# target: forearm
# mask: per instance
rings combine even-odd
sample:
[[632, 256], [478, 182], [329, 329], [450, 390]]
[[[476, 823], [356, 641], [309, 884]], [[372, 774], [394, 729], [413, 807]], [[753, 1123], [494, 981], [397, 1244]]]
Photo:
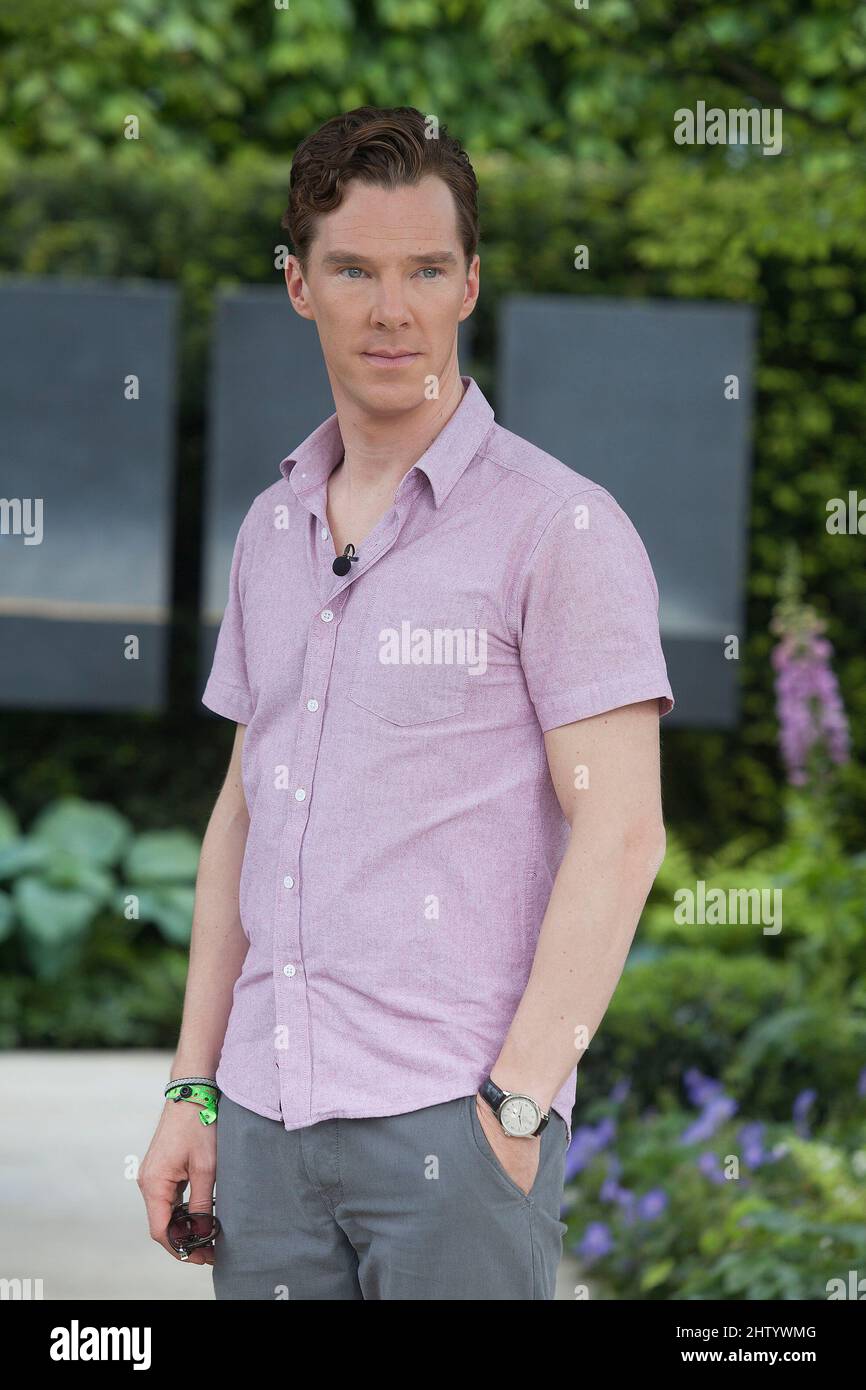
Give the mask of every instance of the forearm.
[[239, 885], [249, 823], [246, 808], [223, 796], [217, 799], [202, 844], [197, 877], [189, 965], [180, 1035], [171, 1073], [173, 1077], [188, 1075], [215, 1076], [231, 1007], [234, 984], [238, 978], [249, 944], [241, 925], [239, 909]]
[[491, 1074], [502, 1089], [523, 1091], [546, 1109], [581, 1057], [602, 1020], [623, 969], [643, 907], [664, 856], [664, 849], [657, 836], [625, 836], [582, 826], [580, 834], [573, 834], [557, 875], [539, 935], [529, 981]]

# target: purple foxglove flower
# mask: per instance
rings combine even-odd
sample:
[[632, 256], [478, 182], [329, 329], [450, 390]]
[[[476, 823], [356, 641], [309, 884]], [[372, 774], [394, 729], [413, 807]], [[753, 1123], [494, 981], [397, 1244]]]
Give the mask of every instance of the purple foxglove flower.
[[848, 724], [835, 675], [830, 664], [833, 648], [826, 638], [819, 635], [822, 624], [807, 611], [798, 624], [797, 630], [784, 632], [770, 657], [774, 670], [780, 748], [790, 785], [805, 786], [818, 765], [820, 777], [825, 772], [827, 763], [842, 764], [849, 760], [850, 753]]

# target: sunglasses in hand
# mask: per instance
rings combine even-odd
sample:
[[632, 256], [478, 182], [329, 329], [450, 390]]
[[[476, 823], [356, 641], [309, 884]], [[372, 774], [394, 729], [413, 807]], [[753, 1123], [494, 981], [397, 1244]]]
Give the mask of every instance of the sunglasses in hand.
[[212, 1244], [222, 1229], [217, 1218], [212, 1212], [189, 1212], [188, 1203], [184, 1202], [174, 1208], [166, 1233], [169, 1242], [173, 1249], [178, 1252], [182, 1261], [188, 1259], [190, 1251]]

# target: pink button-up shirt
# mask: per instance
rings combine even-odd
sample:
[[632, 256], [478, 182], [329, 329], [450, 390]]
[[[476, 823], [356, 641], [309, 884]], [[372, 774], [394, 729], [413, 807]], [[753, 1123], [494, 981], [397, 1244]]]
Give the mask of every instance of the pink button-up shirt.
[[[570, 832], [550, 779], [542, 732], [633, 702], [659, 697], [660, 715], [674, 707], [658, 632], [658, 592], [646, 551], [632, 523], [608, 491], [501, 426], [474, 379], [464, 376], [465, 396], [435, 440], [397, 486], [393, 505], [360, 545], [349, 575], [337, 577], [326, 509], [327, 478], [342, 458], [343, 445], [335, 413], [280, 464], [281, 478], [254, 499], [237, 534], [226, 609], [202, 702], [220, 715], [246, 725], [242, 777], [251, 821], [240, 880], [240, 916], [250, 946], [237, 985], [215, 1080], [228, 1097], [291, 1130], [333, 1117], [386, 1116], [473, 1093], [496, 1061], [527, 981], [542, 920]], [[552, 1102], [570, 1128], [577, 1076], [574, 1069]]]

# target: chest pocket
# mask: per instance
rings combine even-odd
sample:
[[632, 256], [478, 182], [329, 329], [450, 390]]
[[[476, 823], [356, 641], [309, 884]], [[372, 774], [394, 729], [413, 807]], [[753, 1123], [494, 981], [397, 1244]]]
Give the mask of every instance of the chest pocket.
[[468, 668], [478, 666], [479, 636], [476, 620], [478, 612], [467, 599], [459, 604], [446, 596], [425, 595], [409, 601], [397, 598], [385, 603], [373, 595], [362, 620], [355, 663], [356, 677], [347, 694], [351, 702], [390, 723], [402, 726], [421, 725], [451, 718], [462, 713], [468, 702], [473, 678]]

